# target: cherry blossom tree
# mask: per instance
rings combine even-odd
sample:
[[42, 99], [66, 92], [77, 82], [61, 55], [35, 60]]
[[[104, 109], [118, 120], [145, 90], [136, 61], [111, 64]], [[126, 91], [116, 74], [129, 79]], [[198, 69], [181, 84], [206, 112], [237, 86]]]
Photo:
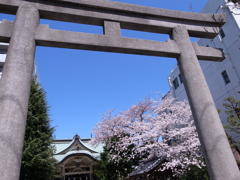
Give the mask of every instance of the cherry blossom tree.
[[[92, 141], [96, 143], [102, 142], [111, 147], [110, 156], [112, 161], [119, 162], [122, 158], [123, 152], [128, 152], [125, 159], [130, 159], [139, 158], [139, 154], [143, 159], [143, 161], [153, 157], [164, 159], [163, 164], [159, 167], [159, 171], [171, 170], [175, 176], [180, 176], [186, 172], [190, 167], [194, 166], [200, 168], [205, 166], [203, 160], [198, 137], [188, 102], [177, 101], [171, 97], [167, 97], [162, 100], [158, 100], [146, 99], [125, 111], [115, 114], [112, 112], [107, 113], [102, 120], [96, 127], [94, 131], [95, 136]], [[118, 139], [115, 143], [109, 143], [113, 137]], [[132, 149], [130, 154], [127, 150], [130, 145]]]

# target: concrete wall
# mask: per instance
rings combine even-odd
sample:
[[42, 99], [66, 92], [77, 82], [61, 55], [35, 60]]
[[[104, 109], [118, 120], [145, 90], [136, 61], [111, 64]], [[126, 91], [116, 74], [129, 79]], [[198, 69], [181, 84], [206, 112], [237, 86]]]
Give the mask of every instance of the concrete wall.
[[[227, 119], [222, 105], [224, 102], [224, 98], [230, 96], [234, 96], [240, 99], [240, 94], [238, 93], [240, 90], [240, 27], [240, 10], [235, 8], [234, 8], [233, 4], [228, 4], [223, 0], [209, 0], [204, 8], [202, 12], [212, 13], [219, 12], [223, 12], [226, 14], [227, 20], [226, 24], [224, 25], [222, 29], [225, 35], [226, 36], [222, 38], [219, 34], [215, 39], [211, 40], [207, 39], [201, 39], [197, 42], [200, 45], [221, 48], [223, 49], [225, 54], [226, 58], [223, 62], [217, 62], [201, 61], [201, 66], [205, 76], [214, 99], [216, 105], [219, 110], [221, 110], [220, 117], [223, 122]], [[169, 77], [170, 87], [173, 94], [177, 99], [182, 100], [187, 98], [185, 90], [182, 83], [180, 81], [179, 74], [179, 69], [175, 68], [171, 73]], [[222, 73], [226, 71], [230, 81], [229, 83], [225, 83]], [[172, 82], [176, 77], [178, 80], [179, 87], [175, 89]]]

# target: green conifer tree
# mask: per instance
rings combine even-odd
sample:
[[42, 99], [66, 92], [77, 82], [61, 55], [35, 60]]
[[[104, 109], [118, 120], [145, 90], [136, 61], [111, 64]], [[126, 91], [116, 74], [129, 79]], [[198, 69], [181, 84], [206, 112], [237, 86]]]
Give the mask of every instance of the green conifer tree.
[[25, 137], [20, 176], [20, 180], [52, 180], [55, 172], [55, 162], [53, 157], [53, 153], [54, 149], [51, 145], [53, 133], [54, 129], [50, 127], [50, 122], [48, 114], [48, 107], [45, 98], [45, 93], [36, 80], [33, 80], [31, 88], [31, 92], [29, 101], [27, 119], [27, 124], [25, 133]]
[[240, 169], [240, 139], [239, 141], [240, 133], [240, 100], [232, 96], [231, 96], [227, 98], [226, 98], [224, 103], [223, 105], [225, 109], [225, 113], [227, 114], [227, 122], [224, 127], [225, 127], [228, 138], [230, 144], [235, 158]]
[[[225, 108], [225, 113], [226, 113], [228, 117], [227, 118], [227, 124], [225, 126], [226, 129], [233, 132], [237, 135], [239, 136], [240, 134], [240, 100], [236, 99], [232, 96], [225, 99], [225, 103], [223, 105]], [[238, 142], [239, 144], [237, 145], [240, 145], [240, 142]]]
[[[117, 151], [113, 149], [114, 143], [116, 143], [120, 140], [116, 137], [112, 137], [112, 139], [104, 146], [104, 150], [101, 154], [100, 159], [96, 168], [95, 171], [96, 176], [101, 180], [121, 180], [127, 177], [129, 173], [131, 173], [133, 170], [135, 166], [139, 165], [140, 160], [145, 157], [143, 155], [141, 156], [140, 154], [136, 153], [134, 158], [126, 159], [126, 157], [131, 155], [132, 151], [133, 151], [134, 145], [129, 145], [127, 149], [121, 151]], [[110, 154], [114, 154], [120, 156], [121, 160], [117, 162], [114, 161], [110, 159]]]

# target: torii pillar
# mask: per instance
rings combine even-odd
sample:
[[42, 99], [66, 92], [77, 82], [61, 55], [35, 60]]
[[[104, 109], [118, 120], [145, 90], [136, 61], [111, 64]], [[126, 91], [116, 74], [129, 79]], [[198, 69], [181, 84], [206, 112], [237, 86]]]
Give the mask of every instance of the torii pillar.
[[0, 82], [0, 107], [1, 111], [0, 116], [0, 157], [1, 161], [0, 166], [0, 179], [5, 180], [15, 180], [19, 179], [20, 170], [25, 129], [28, 106], [28, 102], [33, 71], [35, 51], [35, 31], [39, 22], [39, 15], [38, 11], [35, 7], [28, 5], [21, 5], [18, 10], [11, 39], [1, 81]]
[[226, 134], [224, 130], [212, 97], [206, 81], [197, 58], [195, 51], [190, 40], [189, 35], [187, 29], [183, 26], [178, 26], [174, 28], [172, 35], [177, 44], [180, 49], [180, 55], [178, 59], [178, 63], [181, 73], [183, 77], [183, 81], [187, 94], [197, 129], [198, 133], [204, 153], [211, 179], [216, 180], [240, 180], [240, 173], [237, 164], [230, 147]]

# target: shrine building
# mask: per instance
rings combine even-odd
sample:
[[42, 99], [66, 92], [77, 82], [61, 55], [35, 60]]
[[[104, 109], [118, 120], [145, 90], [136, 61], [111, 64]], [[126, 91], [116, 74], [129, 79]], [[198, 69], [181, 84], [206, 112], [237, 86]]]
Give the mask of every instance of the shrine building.
[[55, 140], [53, 141], [53, 145], [55, 148], [55, 152], [54, 157], [57, 161], [57, 168], [58, 174], [55, 180], [95, 180], [97, 179], [94, 174], [94, 169], [97, 164], [97, 162], [100, 158], [100, 154], [103, 150], [103, 145], [97, 145], [95, 146], [89, 143], [91, 139], [81, 139], [79, 135], [75, 135], [72, 139], [67, 139]]

